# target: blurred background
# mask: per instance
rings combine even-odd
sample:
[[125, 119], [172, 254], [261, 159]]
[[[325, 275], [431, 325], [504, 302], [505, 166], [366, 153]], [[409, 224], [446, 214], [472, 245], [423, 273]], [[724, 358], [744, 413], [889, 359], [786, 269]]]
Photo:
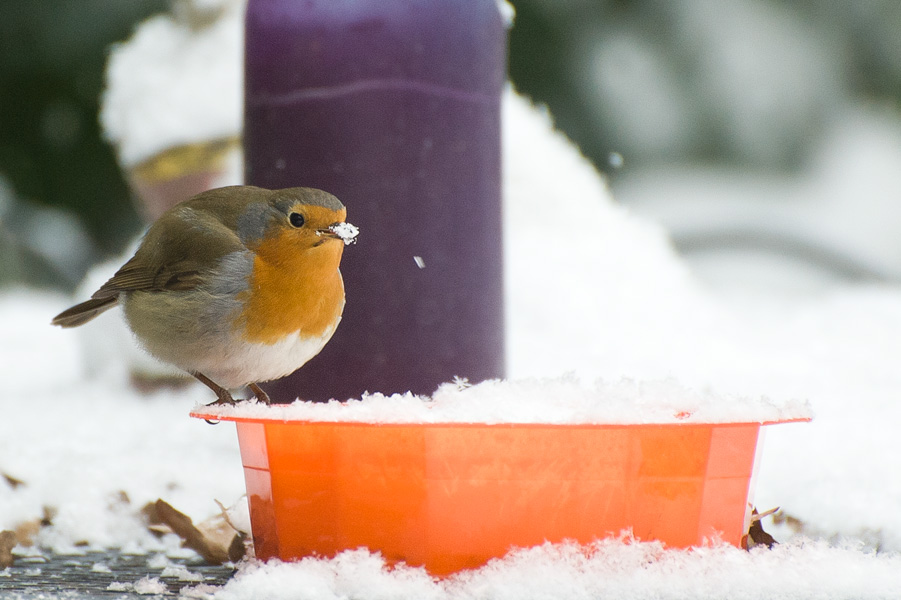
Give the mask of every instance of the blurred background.
[[[509, 74], [516, 89], [549, 108], [558, 125], [608, 177], [617, 201], [668, 228], [675, 245], [706, 284], [725, 293], [763, 293], [802, 298], [849, 282], [890, 283], [901, 280], [901, 84], [901, 2], [891, 0], [513, 0], [516, 16], [510, 35]], [[190, 194], [211, 184], [232, 183], [239, 172], [240, 95], [217, 115], [209, 115], [209, 100], [239, 84], [238, 39], [241, 0], [31, 0], [0, 3], [0, 285], [25, 284], [73, 290], [93, 263], [121, 252], [158, 209], [154, 199]], [[196, 106], [192, 135], [166, 115], [172, 103]], [[203, 68], [218, 58], [226, 65], [220, 72]], [[147, 99], [161, 89], [164, 101]], [[189, 75], [204, 72], [210, 81]], [[191, 86], [171, 85], [189, 79]]]

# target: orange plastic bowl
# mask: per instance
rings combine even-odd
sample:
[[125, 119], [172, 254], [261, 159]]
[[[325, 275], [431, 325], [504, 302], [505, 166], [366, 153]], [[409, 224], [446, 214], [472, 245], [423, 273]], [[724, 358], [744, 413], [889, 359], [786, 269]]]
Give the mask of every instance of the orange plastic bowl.
[[716, 538], [738, 546], [749, 525], [749, 501], [762, 423], [623, 425], [460, 424], [377, 424], [268, 420], [259, 418], [219, 417], [198, 411], [192, 417], [236, 420], [248, 496], [256, 557], [289, 560], [312, 555], [330, 557], [346, 549], [365, 547], [379, 552], [389, 561], [423, 566], [436, 576], [479, 566], [513, 548], [570, 540], [586, 543], [629, 529], [640, 540], [660, 540], [669, 546], [688, 547]]

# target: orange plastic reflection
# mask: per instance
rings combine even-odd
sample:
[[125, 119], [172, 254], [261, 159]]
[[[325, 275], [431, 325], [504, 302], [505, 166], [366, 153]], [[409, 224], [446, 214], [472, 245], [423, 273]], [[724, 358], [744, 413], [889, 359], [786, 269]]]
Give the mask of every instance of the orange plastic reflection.
[[629, 529], [641, 540], [659, 540], [671, 546], [688, 547], [716, 538], [738, 546], [747, 527], [749, 494], [761, 424], [583, 425], [488, 425], [464, 424], [382, 425], [344, 423], [279, 422], [236, 421], [244, 465], [257, 558], [290, 560], [312, 555], [331, 557], [343, 550], [364, 547], [380, 552], [387, 560], [425, 566], [430, 573], [440, 575], [482, 565], [512, 548], [569, 540], [585, 543]]

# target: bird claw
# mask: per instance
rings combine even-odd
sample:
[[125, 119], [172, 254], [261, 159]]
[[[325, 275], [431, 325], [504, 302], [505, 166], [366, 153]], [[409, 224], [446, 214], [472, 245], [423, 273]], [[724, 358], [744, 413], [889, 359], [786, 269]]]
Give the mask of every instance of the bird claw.
[[[232, 405], [236, 403], [234, 399], [227, 390], [222, 389], [221, 391], [217, 391], [218, 399], [204, 406], [211, 407], [225, 405]], [[215, 425], [220, 422], [208, 419], [204, 419], [209, 425]]]
[[267, 405], [271, 405], [271, 400], [267, 393], [255, 383], [252, 383], [248, 385], [254, 393], [256, 397], [257, 401]]
[[230, 394], [226, 393], [225, 397], [220, 396], [214, 401], [206, 405], [209, 407], [227, 405], [233, 405], [237, 403]]

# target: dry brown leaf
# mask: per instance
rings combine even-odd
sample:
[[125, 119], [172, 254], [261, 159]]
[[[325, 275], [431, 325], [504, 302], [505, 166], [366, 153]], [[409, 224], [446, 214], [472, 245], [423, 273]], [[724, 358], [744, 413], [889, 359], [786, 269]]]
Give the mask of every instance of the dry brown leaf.
[[156, 502], [148, 502], [140, 511], [146, 523], [148, 530], [157, 537], [160, 538], [173, 532], [172, 528], [165, 524], [159, 515]]
[[220, 510], [220, 517], [237, 533], [245, 537], [249, 536], [250, 531], [246, 531], [235, 525], [232, 520], [229, 514], [229, 508], [224, 505], [223, 503], [218, 500], [214, 499], [214, 501]]
[[35, 536], [37, 535], [41, 528], [41, 519], [35, 519], [20, 523], [15, 526], [14, 533], [19, 544], [23, 546], [29, 547], [33, 545]]
[[156, 502], [149, 502], [143, 506], [140, 512], [148, 525], [158, 525], [162, 523], [158, 514], [156, 506]]
[[791, 529], [793, 533], [797, 534], [805, 532], [807, 528], [806, 524], [801, 520], [793, 516], [781, 511], [778, 512], [773, 515], [774, 522], [778, 525], [784, 525]]
[[766, 517], [774, 514], [780, 510], [780, 507], [775, 507], [761, 513], [757, 512], [756, 508], [752, 508], [752, 513], [751, 522], [759, 521]]
[[126, 506], [130, 505], [131, 501], [129, 495], [124, 490], [120, 490], [117, 492], [113, 493], [108, 496], [108, 506], [111, 510], [122, 506]]
[[40, 522], [42, 526], [50, 526], [58, 513], [58, 508], [51, 506], [43, 506], [43, 516]]
[[0, 532], [0, 570], [5, 569], [13, 565], [14, 558], [12, 550], [17, 544], [17, 536], [14, 531], [4, 530]]
[[751, 522], [748, 532], [742, 539], [742, 547], [747, 550], [755, 547], [764, 545], [771, 548], [778, 543], [774, 538], [763, 529], [762, 524], [762, 519], [767, 516], [775, 513], [780, 509], [777, 507], [759, 514], [755, 507], [752, 510]]
[[209, 539], [227, 549], [231, 561], [236, 562], [244, 557], [246, 550], [244, 542], [247, 537], [247, 533], [240, 530], [233, 524], [224, 505], [218, 501], [214, 500], [221, 510], [220, 514], [205, 520], [197, 525], [198, 529], [202, 531]]
[[33, 546], [35, 537], [43, 527], [50, 526], [58, 511], [55, 507], [44, 506], [42, 517], [19, 523], [15, 526], [14, 531], [18, 544], [28, 547]]
[[216, 565], [231, 561], [239, 560], [243, 555], [243, 539], [223, 520], [219, 521], [226, 526], [212, 525], [205, 522], [195, 527], [191, 518], [177, 510], [160, 498], [154, 503], [152, 509], [146, 507], [143, 511], [149, 522], [151, 531], [159, 531], [160, 525], [165, 525], [183, 540], [182, 545], [195, 551], [209, 564]]
[[11, 488], [15, 489], [21, 486], [25, 485], [25, 482], [19, 479], [5, 473], [0, 473], [0, 478], [1, 476]]

